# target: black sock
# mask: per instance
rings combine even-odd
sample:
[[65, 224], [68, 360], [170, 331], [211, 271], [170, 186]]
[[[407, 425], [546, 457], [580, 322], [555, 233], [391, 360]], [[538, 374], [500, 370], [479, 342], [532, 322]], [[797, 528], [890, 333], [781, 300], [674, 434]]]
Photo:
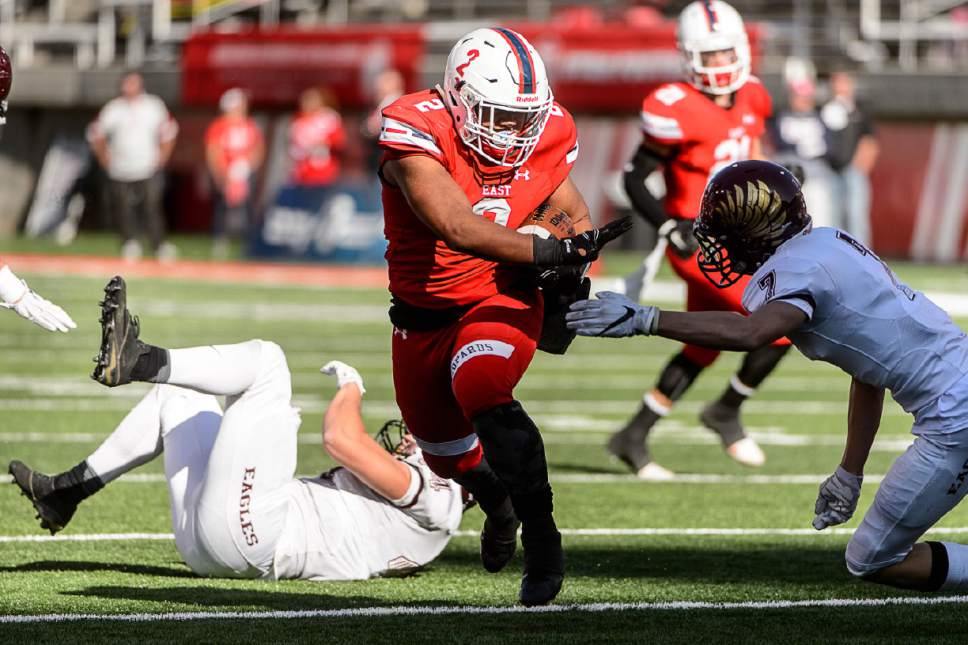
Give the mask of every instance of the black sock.
[[727, 407], [738, 408], [775, 368], [789, 350], [790, 345], [782, 346], [769, 345], [755, 350], [746, 354], [740, 369], [720, 397], [719, 403]]
[[104, 487], [104, 482], [90, 469], [86, 459], [71, 469], [53, 477], [53, 488], [66, 499], [76, 504], [97, 492]]
[[557, 530], [553, 519], [553, 495], [549, 481], [543, 442], [539, 430], [517, 401], [495, 407], [475, 417], [473, 423], [489, 464], [508, 492], [515, 514], [522, 521], [522, 532], [535, 535]]
[[147, 351], [140, 355], [132, 370], [131, 375], [132, 380], [147, 382], [163, 383], [167, 381], [170, 374], [169, 357], [168, 351], [165, 349], [146, 344]]
[[[684, 353], [680, 352], [671, 359], [660, 374], [655, 390], [673, 403], [681, 398], [692, 384], [698, 375], [704, 368], [687, 358]], [[662, 415], [644, 402], [640, 409], [621, 432], [629, 441], [644, 442], [652, 428]]]
[[472, 495], [484, 513], [495, 521], [503, 524], [510, 520], [513, 515], [513, 509], [506, 489], [484, 458], [478, 465], [453, 479]]

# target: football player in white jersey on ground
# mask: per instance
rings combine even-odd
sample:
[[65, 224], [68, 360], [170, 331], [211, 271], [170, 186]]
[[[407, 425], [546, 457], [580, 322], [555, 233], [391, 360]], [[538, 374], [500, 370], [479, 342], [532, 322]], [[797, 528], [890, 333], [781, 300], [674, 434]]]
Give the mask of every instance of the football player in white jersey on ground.
[[[69, 471], [48, 478], [15, 460], [9, 466], [15, 482], [34, 504], [43, 527], [54, 533], [67, 525], [79, 502], [121, 475], [163, 454], [177, 550], [191, 569], [198, 575], [237, 578], [338, 580], [366, 578], [416, 569], [435, 559], [459, 525], [464, 505], [459, 485], [433, 475], [418, 452], [393, 456], [366, 434], [360, 412], [363, 383], [356, 369], [334, 360], [321, 370], [337, 377], [339, 386], [324, 420], [323, 447], [342, 466], [314, 478], [295, 478], [299, 413], [291, 404], [291, 379], [284, 354], [276, 343], [259, 340], [230, 345], [164, 350], [139, 341], [137, 320], [127, 312], [124, 280], [117, 276], [108, 284], [102, 308], [102, 344], [93, 378], [110, 387], [137, 380], [157, 383], [104, 442], [86, 459]], [[216, 398], [219, 394], [227, 397], [224, 413]]]
[[968, 590], [968, 544], [917, 541], [968, 492], [968, 337], [938, 305], [906, 285], [873, 253], [842, 230], [812, 226], [799, 184], [784, 167], [765, 161], [737, 162], [718, 172], [706, 188], [694, 231], [700, 246], [699, 267], [715, 286], [733, 285], [742, 275], [752, 276], [742, 299], [749, 316], [731, 312], [666, 312], [607, 292], [573, 305], [568, 324], [584, 336], [655, 335], [724, 350], [750, 351], [786, 335], [807, 358], [832, 363], [851, 375], [846, 445], [840, 465], [820, 486], [813, 525], [818, 530], [849, 521], [857, 506], [865, 466], [880, 420], [886, 390], [913, 418], [914, 443], [893, 464], [845, 551], [849, 572], [868, 581], [927, 591]]

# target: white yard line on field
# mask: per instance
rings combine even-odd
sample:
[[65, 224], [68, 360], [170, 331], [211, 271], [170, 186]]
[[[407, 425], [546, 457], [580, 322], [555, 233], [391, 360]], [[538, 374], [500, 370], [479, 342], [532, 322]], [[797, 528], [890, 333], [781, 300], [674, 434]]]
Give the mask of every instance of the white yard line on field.
[[[581, 537], [682, 537], [696, 536], [727, 537], [758, 536], [775, 537], [850, 536], [855, 532], [855, 528], [830, 528], [820, 531], [810, 528], [732, 528], [728, 527], [664, 528], [559, 528], [564, 536]], [[106, 533], [100, 534], [18, 535], [0, 535], [0, 543], [92, 542], [113, 541], [159, 541], [174, 540], [174, 535], [170, 533]], [[968, 527], [936, 527], [928, 530], [927, 534], [936, 535], [959, 535], [968, 534]], [[453, 533], [454, 538], [479, 538], [479, 530], [458, 530]]]
[[181, 612], [165, 613], [1, 615], [0, 623], [49, 623], [91, 621], [144, 622], [177, 622], [201, 620], [278, 619], [332, 619], [410, 616], [536, 614], [557, 614], [570, 612], [595, 613], [619, 611], [680, 611], [713, 610], [722, 611], [739, 610], [880, 607], [968, 604], [968, 595], [952, 596], [911, 596], [876, 598], [847, 598], [804, 600], [775, 600], [732, 602], [680, 601], [627, 603], [576, 603], [527, 608], [520, 606], [481, 606], [469, 605], [364, 607], [337, 609], [254, 611], [240, 612]]
[[[594, 484], [633, 483], [645, 485], [676, 484], [739, 484], [762, 485], [818, 485], [830, 474], [751, 475], [743, 475], [691, 473], [676, 473], [672, 479], [661, 481], [648, 481], [640, 479], [632, 474], [610, 473], [556, 473], [552, 472], [550, 476], [552, 483], [567, 484]], [[121, 476], [116, 482], [130, 484], [151, 484], [166, 482], [165, 475], [161, 473], [130, 473]], [[866, 483], [880, 483], [885, 475], [867, 473], [864, 478]], [[12, 483], [12, 476], [4, 473], [0, 478], [0, 484]], [[313, 477], [316, 475], [297, 475], [297, 477]]]
[[[62, 398], [0, 399], [0, 410], [21, 411], [100, 411], [127, 410], [132, 406], [127, 397], [120, 398], [96, 396], [92, 397]], [[544, 400], [529, 400], [524, 404], [528, 412], [535, 415], [548, 414], [627, 414], [638, 406], [637, 398], [602, 400], [584, 400], [571, 398], [567, 400], [554, 401]], [[846, 404], [841, 402], [789, 400], [755, 401], [746, 402], [743, 409], [746, 415], [766, 414], [781, 415], [781, 419], [794, 415], [826, 415], [847, 416]], [[364, 402], [364, 411], [373, 415], [400, 415], [395, 402], [388, 400], [373, 399]], [[305, 398], [296, 396], [292, 403], [306, 413], [322, 413], [328, 408], [327, 402], [318, 398]], [[701, 401], [685, 401], [676, 406], [676, 413], [697, 414], [706, 404]], [[895, 406], [885, 406], [884, 416], [912, 418], [906, 412]]]

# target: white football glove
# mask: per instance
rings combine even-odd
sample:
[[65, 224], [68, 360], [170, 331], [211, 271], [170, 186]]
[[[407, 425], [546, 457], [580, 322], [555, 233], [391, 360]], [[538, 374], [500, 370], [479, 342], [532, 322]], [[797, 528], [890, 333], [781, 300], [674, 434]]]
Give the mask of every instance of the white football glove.
[[324, 374], [336, 376], [339, 388], [341, 388], [346, 384], [351, 383], [355, 383], [359, 389], [361, 394], [365, 394], [366, 391], [364, 387], [362, 377], [356, 369], [349, 365], [340, 361], [333, 361], [329, 362], [319, 370]]
[[834, 474], [829, 477], [820, 485], [818, 497], [815, 506], [816, 515], [812, 523], [814, 529], [821, 530], [829, 526], [837, 525], [847, 522], [853, 515], [860, 495], [863, 476], [858, 476], [848, 472], [839, 466]]
[[72, 319], [63, 309], [38, 295], [29, 288], [26, 282], [19, 278], [5, 265], [0, 271], [0, 306], [13, 310], [21, 316], [49, 331], [57, 331], [66, 332], [77, 327]]

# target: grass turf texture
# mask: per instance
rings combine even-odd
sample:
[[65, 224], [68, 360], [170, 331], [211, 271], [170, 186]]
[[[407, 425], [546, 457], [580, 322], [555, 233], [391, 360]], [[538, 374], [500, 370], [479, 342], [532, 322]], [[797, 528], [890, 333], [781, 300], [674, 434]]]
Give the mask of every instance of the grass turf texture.
[[[558, 520], [565, 528], [810, 528], [816, 483], [753, 484], [748, 475], [826, 475], [837, 465], [842, 447], [849, 379], [835, 369], [792, 354], [747, 408], [744, 419], [761, 440], [769, 461], [754, 472], [733, 464], [696, 420], [697, 407], [719, 393], [739, 357], [725, 355], [697, 384], [652, 442], [659, 462], [679, 472], [736, 477], [737, 482], [655, 484], [601, 477], [625, 472], [600, 449], [605, 437], [629, 415], [676, 344], [658, 339], [615, 341], [578, 339], [565, 358], [539, 355], [517, 393], [543, 429], [555, 484]], [[553, 639], [557, 642], [688, 641], [959, 641], [968, 629], [963, 605], [669, 611], [656, 610], [591, 613], [222, 620], [183, 622], [0, 625], [1, 640], [142, 641], [207, 641], [253, 640], [387, 642], [401, 639], [489, 643]], [[478, 566], [475, 537], [456, 537], [433, 566], [410, 578], [343, 583], [232, 581], [195, 578], [180, 560], [172, 541], [0, 543], [0, 614], [262, 611], [412, 605], [512, 605], [517, 592], [520, 556], [504, 574], [488, 575]], [[289, 354], [297, 403], [304, 409], [298, 473], [311, 475], [331, 466], [318, 441], [322, 413], [334, 384], [316, 371], [327, 359], [338, 358], [359, 366], [367, 382], [365, 419], [372, 430], [395, 410], [389, 372], [389, 332], [384, 291], [259, 287], [135, 280], [129, 284], [131, 310], [141, 315], [145, 339], [167, 346], [235, 342], [257, 336], [278, 341]], [[842, 553], [847, 535], [750, 536], [566, 536], [569, 572], [559, 603], [691, 601], [727, 602], [916, 596], [856, 582], [844, 571]], [[145, 390], [142, 385], [108, 391], [86, 378], [98, 342], [97, 305], [103, 280], [26, 276], [34, 288], [69, 310], [81, 326], [69, 335], [50, 335], [10, 314], [0, 314], [0, 464], [17, 457], [46, 472], [68, 468], [90, 453]], [[164, 482], [119, 481], [83, 504], [65, 534], [171, 531]], [[883, 474], [909, 438], [909, 419], [890, 402], [867, 474]], [[0, 486], [0, 513], [3, 535], [40, 535], [30, 507], [11, 485]], [[900, 266], [899, 273], [920, 288], [940, 289], [963, 280], [963, 270]], [[940, 526], [968, 527], [968, 509], [955, 509]], [[856, 526], [877, 487], [868, 482], [852, 526]], [[483, 518], [475, 509], [466, 515], [462, 528], [477, 531]], [[160, 459], [135, 472], [160, 475]]]

